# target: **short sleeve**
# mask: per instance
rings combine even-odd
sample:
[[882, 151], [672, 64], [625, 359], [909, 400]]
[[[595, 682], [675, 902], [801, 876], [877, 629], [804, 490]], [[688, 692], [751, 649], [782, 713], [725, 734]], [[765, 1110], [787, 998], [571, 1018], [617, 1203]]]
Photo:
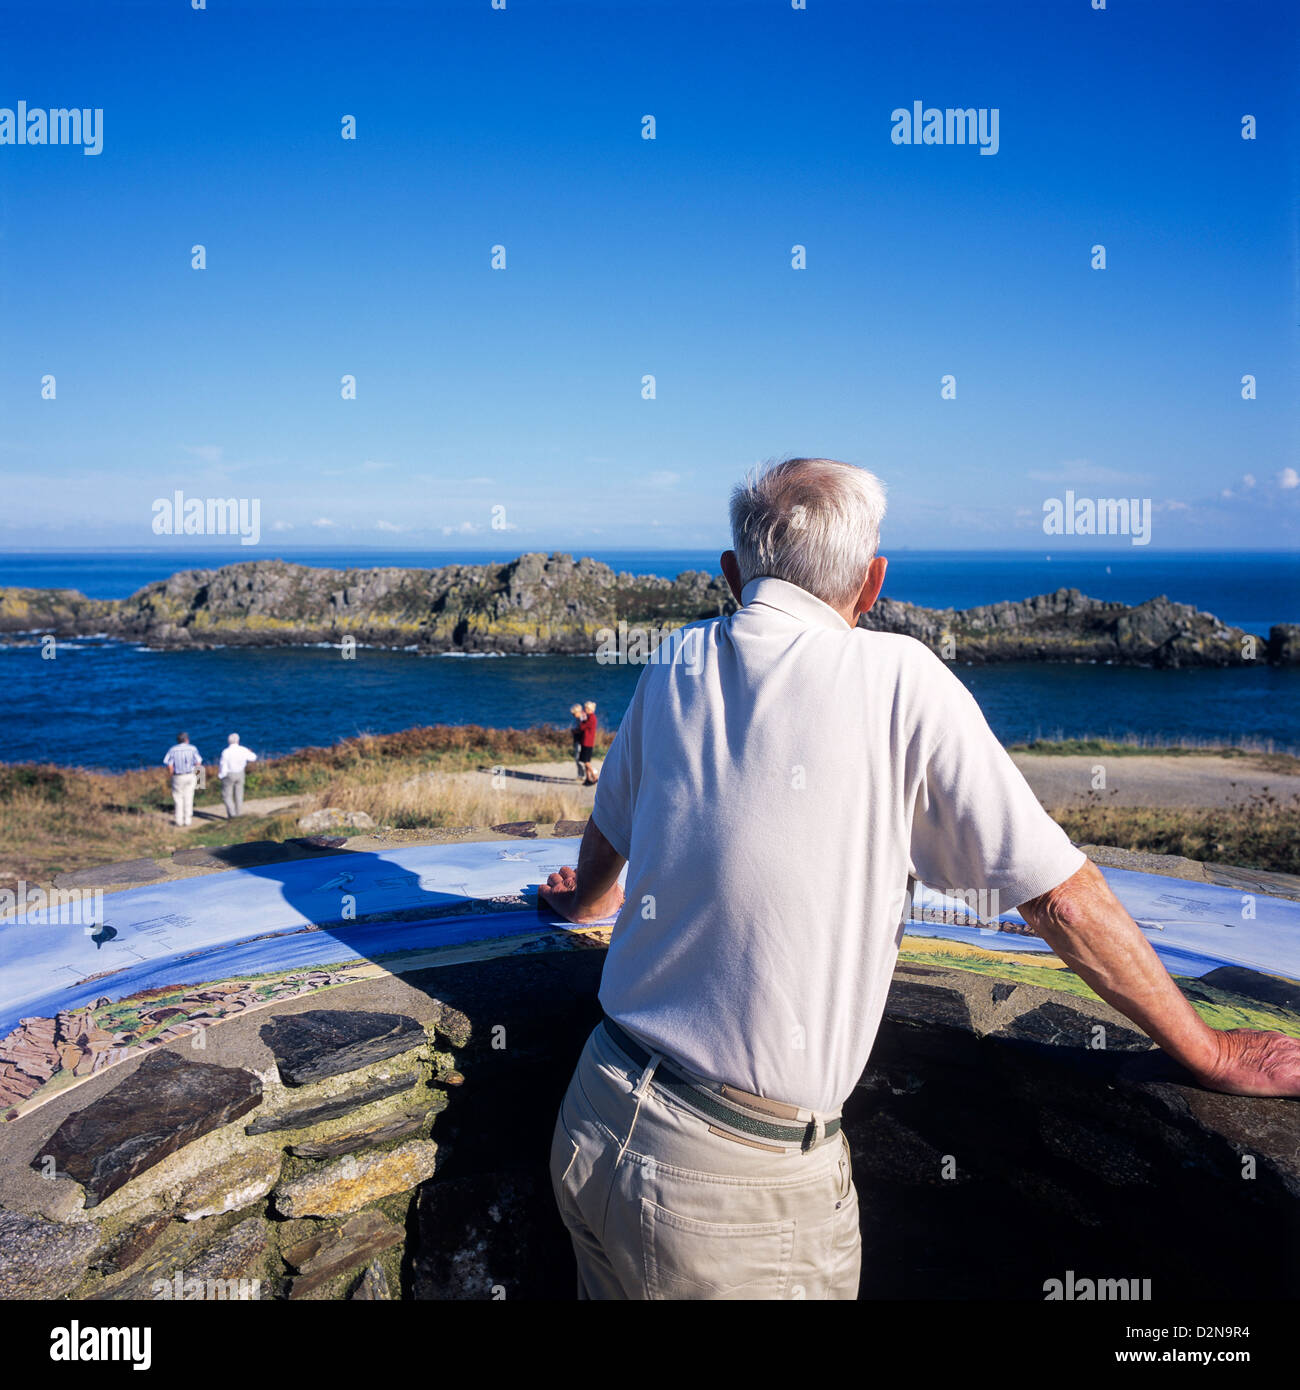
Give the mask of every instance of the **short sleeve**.
[[912, 871], [923, 884], [943, 892], [996, 891], [996, 908], [987, 915], [1010, 910], [1053, 889], [1077, 872], [1087, 859], [1046, 812], [1018, 768], [993, 733], [969, 690], [937, 657], [928, 713], [937, 720], [942, 731], [925, 763], [915, 804], [911, 840]]
[[651, 668], [647, 666], [643, 671], [632, 700], [620, 723], [599, 773], [592, 814], [596, 825], [610, 845], [626, 860], [630, 854], [636, 799], [640, 783], [643, 760], [641, 742], [643, 696], [647, 674]]

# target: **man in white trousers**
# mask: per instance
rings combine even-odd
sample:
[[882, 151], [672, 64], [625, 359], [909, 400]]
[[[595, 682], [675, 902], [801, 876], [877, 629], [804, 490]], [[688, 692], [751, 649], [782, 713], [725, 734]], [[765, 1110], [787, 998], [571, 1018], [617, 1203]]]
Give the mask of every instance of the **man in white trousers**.
[[[1020, 913], [1070, 968], [1210, 1089], [1249, 1095], [1300, 1096], [1300, 1041], [1273, 1032], [1211, 1029], [1197, 1016], [1096, 868], [1044, 811], [959, 678], [919, 640], [857, 627], [880, 593], [887, 562], [876, 554], [885, 494], [871, 473], [830, 459], [789, 459], [744, 482], [731, 496], [732, 549], [721, 568], [741, 607], [734, 614], [692, 625], [674, 660], [646, 665], [605, 763], [576, 867], [551, 875], [543, 895], [568, 920], [585, 923], [618, 912], [598, 994], [605, 1016], [588, 1039], [558, 1116], [551, 1147], [552, 1186], [577, 1259], [580, 1299], [855, 1299], [861, 1258], [858, 1209], [840, 1108], [860, 1079], [876, 1037], [907, 916], [906, 897], [911, 880]], [[626, 899], [617, 881], [626, 862]]]
[[170, 770], [170, 786], [174, 807], [174, 824], [180, 828], [192, 824], [193, 800], [198, 774], [203, 764], [202, 756], [190, 742], [188, 734], [182, 731], [177, 736], [177, 741], [166, 753], [163, 762]]
[[257, 758], [256, 753], [242, 745], [238, 733], [230, 733], [226, 747], [222, 752], [219, 764], [219, 777], [221, 782], [223, 803], [229, 819], [242, 814], [246, 766]]

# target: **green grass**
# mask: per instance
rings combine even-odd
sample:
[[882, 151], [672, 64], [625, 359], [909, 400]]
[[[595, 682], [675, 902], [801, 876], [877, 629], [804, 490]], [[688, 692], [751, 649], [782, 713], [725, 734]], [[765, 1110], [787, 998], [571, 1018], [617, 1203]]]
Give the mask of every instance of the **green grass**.
[[1040, 739], [1008, 745], [1008, 752], [1050, 756], [1081, 755], [1120, 757], [1141, 756], [1177, 757], [1210, 756], [1227, 759], [1249, 760], [1253, 764], [1270, 771], [1300, 773], [1300, 756], [1278, 751], [1269, 742], [1251, 746], [1229, 746], [1191, 740], [1170, 740], [1144, 741], [1131, 736], [1121, 740], [1097, 738], [1081, 739]]

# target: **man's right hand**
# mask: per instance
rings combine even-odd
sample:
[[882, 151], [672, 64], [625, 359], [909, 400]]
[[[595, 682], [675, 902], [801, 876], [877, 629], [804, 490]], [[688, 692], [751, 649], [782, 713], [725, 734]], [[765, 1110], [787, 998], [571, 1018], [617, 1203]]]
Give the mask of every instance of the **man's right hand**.
[[624, 901], [623, 891], [617, 880], [598, 900], [580, 907], [576, 873], [572, 867], [567, 865], [548, 876], [547, 883], [539, 888], [539, 895], [558, 913], [574, 924], [583, 924], [602, 920], [618, 913]]
[[1220, 1054], [1218, 1063], [1197, 1074], [1197, 1080], [1208, 1089], [1244, 1096], [1300, 1098], [1300, 1040], [1278, 1032], [1246, 1029], [1215, 1031]]
[[1251, 1030], [1216, 1030], [1207, 1025], [1184, 997], [1134, 920], [1117, 900], [1097, 867], [1088, 860], [1072, 877], [1045, 895], [1020, 905], [1021, 915], [1052, 950], [1104, 1000], [1130, 1019], [1208, 1089], [1240, 1095], [1300, 1098], [1300, 1042], [1280, 1033]]

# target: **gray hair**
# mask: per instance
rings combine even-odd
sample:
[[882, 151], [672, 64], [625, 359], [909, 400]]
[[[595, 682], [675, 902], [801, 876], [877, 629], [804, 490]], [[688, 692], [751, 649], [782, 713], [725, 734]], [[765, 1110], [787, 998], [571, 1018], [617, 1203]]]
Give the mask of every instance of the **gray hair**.
[[228, 744], [234, 745], [240, 743], [240, 737], [238, 733], [231, 733], [228, 737]]
[[866, 469], [824, 458], [790, 458], [752, 471], [732, 492], [730, 503], [731, 531], [743, 586], [759, 576], [777, 578], [798, 586], [836, 608], [853, 602], [865, 581], [867, 567], [876, 554], [886, 504], [884, 484]]

